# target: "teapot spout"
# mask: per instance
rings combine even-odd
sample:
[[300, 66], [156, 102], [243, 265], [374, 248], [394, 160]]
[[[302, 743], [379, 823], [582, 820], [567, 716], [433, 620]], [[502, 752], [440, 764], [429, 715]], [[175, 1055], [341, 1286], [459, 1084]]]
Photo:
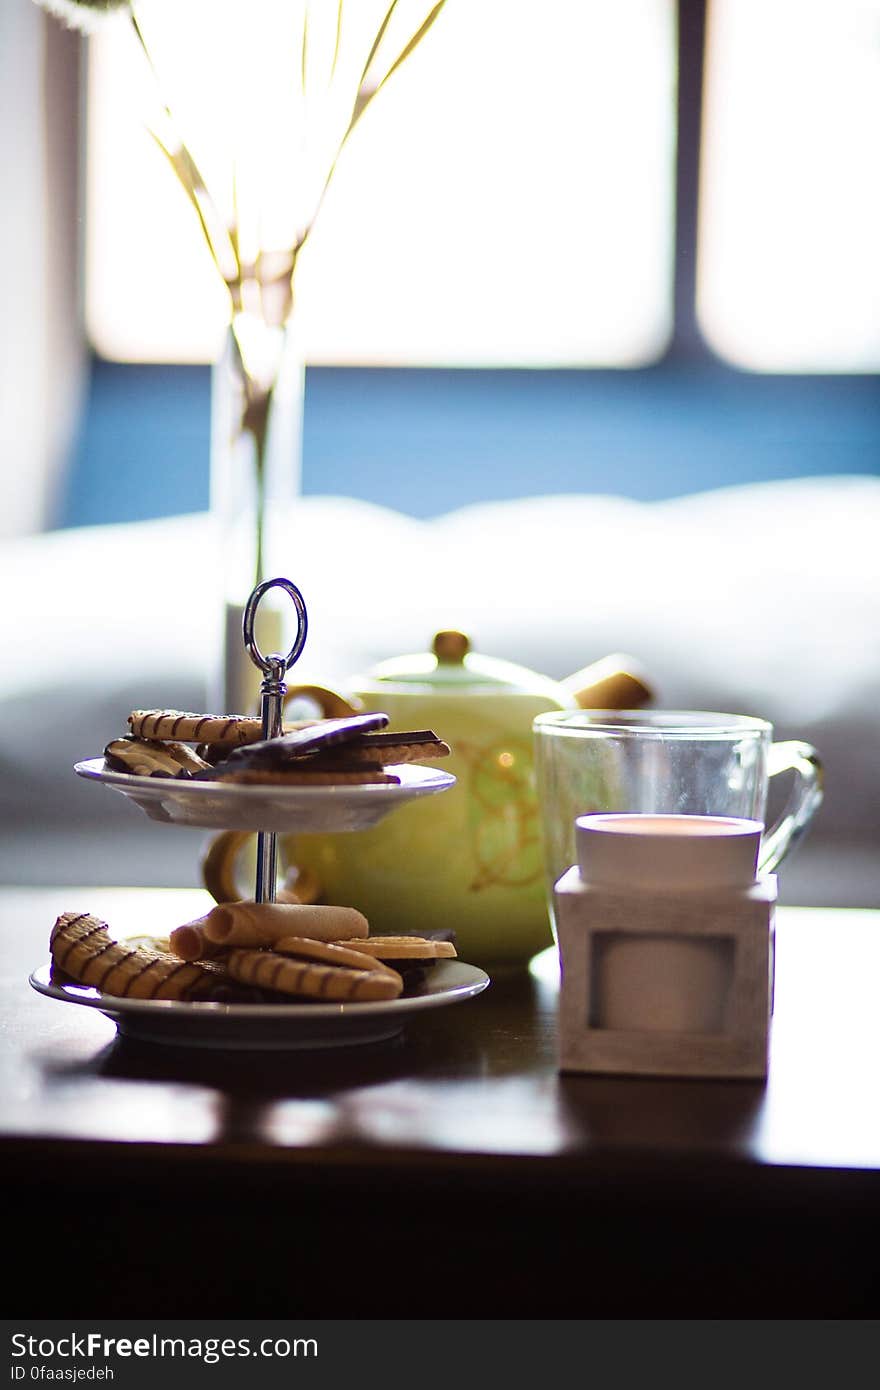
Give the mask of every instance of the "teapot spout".
[[629, 709], [640, 708], [654, 699], [654, 693], [641, 664], [633, 656], [615, 652], [583, 668], [564, 679], [561, 683], [581, 709]]

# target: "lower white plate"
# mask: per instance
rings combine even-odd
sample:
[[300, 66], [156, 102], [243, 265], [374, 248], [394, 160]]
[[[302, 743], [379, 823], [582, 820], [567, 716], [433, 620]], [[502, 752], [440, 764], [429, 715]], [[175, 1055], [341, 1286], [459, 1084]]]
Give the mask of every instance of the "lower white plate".
[[399, 784], [344, 784], [309, 787], [271, 784], [244, 784], [148, 777], [108, 769], [102, 757], [75, 763], [74, 771], [80, 776], [100, 783], [132, 799], [151, 819], [195, 827], [234, 830], [329, 833], [368, 829], [384, 818], [389, 812], [415, 798], [435, 794], [454, 786], [455, 777], [436, 768], [417, 764], [402, 764], [390, 769], [401, 779]]
[[114, 1020], [121, 1035], [178, 1046], [237, 1049], [282, 1050], [343, 1046], [381, 1041], [398, 1035], [410, 1017], [424, 1010], [466, 1000], [480, 993], [490, 982], [488, 974], [460, 960], [440, 961], [426, 970], [424, 979], [412, 995], [389, 1001], [340, 1003], [236, 1005], [203, 1002], [193, 1003], [165, 1000], [137, 1000], [104, 995], [90, 986], [52, 983], [50, 963], [35, 970], [28, 979], [33, 988], [47, 997], [93, 1008]]

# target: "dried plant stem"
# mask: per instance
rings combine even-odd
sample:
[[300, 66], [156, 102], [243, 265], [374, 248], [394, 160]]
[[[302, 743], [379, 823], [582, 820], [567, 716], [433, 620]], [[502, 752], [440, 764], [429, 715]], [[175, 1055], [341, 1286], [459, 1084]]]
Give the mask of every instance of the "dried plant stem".
[[265, 548], [267, 456], [269, 421], [274, 391], [270, 389], [256, 394], [249, 394], [241, 422], [241, 434], [250, 434], [253, 441], [255, 472], [255, 546], [253, 583], [255, 587], [265, 579]]
[[[274, 348], [273, 361], [267, 373], [259, 375], [248, 367], [243, 328], [245, 315], [238, 313], [233, 315], [230, 327], [230, 340], [242, 398], [236, 434], [239, 440], [250, 437], [253, 453], [255, 508], [254, 585], [266, 577], [264, 572], [268, 469], [268, 449], [271, 414], [286, 347], [286, 328]], [[250, 324], [251, 332], [257, 322], [262, 329], [268, 327], [258, 319]]]
[[[138, 43], [153, 73], [167, 126], [167, 138], [151, 133], [174, 171], [198, 219], [205, 242], [230, 296], [230, 338], [243, 398], [238, 435], [251, 437], [253, 447], [256, 518], [255, 555], [255, 584], [263, 580], [264, 574], [269, 424], [283, 356], [285, 331], [293, 306], [293, 280], [299, 252], [311, 233], [345, 146], [369, 104], [426, 35], [446, 2], [439, 0], [378, 81], [371, 74], [399, 0], [390, 0], [364, 63], [347, 122], [327, 168], [318, 198], [292, 246], [272, 255], [261, 249], [253, 265], [242, 261], [236, 180], [233, 176], [233, 203], [231, 224], [224, 220], [191, 152], [179, 134], [171, 109], [162, 95], [157, 70], [136, 12], [135, 0], [128, 0], [129, 17]], [[308, 0], [304, 5], [300, 60], [301, 79], [306, 119], [311, 47]], [[338, 0], [328, 89], [337, 79], [337, 67], [342, 44], [343, 0]], [[251, 356], [255, 332], [267, 332], [254, 363]]]
[[[329, 188], [343, 150], [360, 119], [371, 102], [393, 74], [415, 49], [433, 25], [444, 6], [446, 0], [438, 0], [414, 35], [409, 40], [380, 80], [375, 84], [370, 82], [369, 73], [398, 1], [392, 0], [373, 43], [363, 69], [349, 120], [331, 162], [320, 194], [309, 221], [301, 235], [297, 250], [305, 243], [316, 220]], [[340, 0], [338, 21], [341, 25], [342, 4]], [[336, 56], [335, 52], [333, 66], [335, 72]], [[340, 36], [337, 32], [337, 50]]]
[[198, 218], [202, 232], [217, 270], [229, 288], [240, 277], [241, 271], [236, 234], [225, 225], [196, 162], [187, 146], [178, 133], [172, 111], [162, 95], [158, 74], [137, 15], [133, 0], [129, 6], [130, 20], [137, 40], [153, 75], [165, 117], [174, 138], [173, 147], [155, 131], [151, 131], [152, 136], [170, 163]]

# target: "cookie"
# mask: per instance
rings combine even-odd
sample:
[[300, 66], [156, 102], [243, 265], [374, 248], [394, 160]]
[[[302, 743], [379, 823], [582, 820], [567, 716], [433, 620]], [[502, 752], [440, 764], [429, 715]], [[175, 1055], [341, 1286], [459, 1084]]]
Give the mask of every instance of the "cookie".
[[298, 767], [284, 770], [217, 771], [212, 779], [226, 783], [249, 785], [309, 786], [356, 785], [360, 784], [371, 785], [399, 785], [401, 780], [396, 774], [384, 771], [364, 770], [329, 771], [325, 770], [313, 770]]
[[199, 775], [205, 779], [259, 784], [266, 783], [302, 785], [356, 784], [361, 782], [398, 785], [401, 780], [387, 765], [450, 755], [450, 747], [428, 729], [409, 733], [389, 733], [382, 728], [388, 721], [387, 715], [376, 713], [323, 721], [297, 733], [232, 749], [225, 760]]
[[165, 742], [138, 738], [131, 734], [111, 741], [104, 749], [104, 757], [111, 768], [145, 776], [168, 777], [190, 776], [209, 768], [207, 762], [181, 742]]
[[139, 946], [162, 953], [180, 955], [173, 950], [169, 936], [157, 936], [149, 934], [133, 934], [117, 939], [127, 946]]
[[397, 973], [374, 957], [352, 948], [298, 937], [285, 937], [277, 940], [272, 949], [280, 954], [310, 961], [362, 970], [374, 970], [378, 968], [393, 974]]
[[450, 756], [451, 747], [430, 730], [398, 733], [386, 732], [362, 735], [360, 739], [346, 746], [346, 757], [355, 762], [379, 758], [383, 765], [420, 762]]
[[168, 944], [171, 951], [180, 958], [186, 961], [192, 961], [215, 957], [221, 953], [223, 948], [220, 944], [211, 940], [207, 935], [205, 928], [205, 916], [175, 928], [171, 931]]
[[371, 971], [292, 959], [273, 950], [253, 950], [237, 948], [230, 951], [225, 960], [226, 969], [233, 978], [243, 983], [313, 1000], [354, 1001], [378, 1001], [398, 998], [402, 991], [402, 980], [391, 972], [376, 969]]
[[368, 937], [369, 927], [366, 917], [354, 908], [319, 904], [292, 904], [237, 902], [215, 906], [201, 921], [208, 939], [222, 946], [239, 946], [256, 947], [271, 946], [282, 937], [296, 937], [322, 941], [334, 941], [345, 935], [347, 945], [357, 950], [357, 941]]
[[[259, 717], [239, 715], [209, 715], [173, 710], [134, 710], [127, 716], [132, 735], [142, 738], [234, 746], [256, 742], [262, 739], [262, 722]], [[298, 721], [284, 726], [286, 732], [295, 733], [311, 726], [316, 721]]]
[[276, 770], [286, 767], [291, 762], [355, 741], [359, 735], [384, 729], [390, 717], [381, 711], [369, 714], [355, 715], [344, 718], [322, 720], [272, 739], [260, 740], [247, 746], [232, 749], [225, 763], [231, 768], [248, 768], [265, 767]]
[[332, 944], [355, 949], [383, 961], [404, 960], [413, 960], [426, 961], [453, 958], [457, 956], [456, 947], [449, 941], [432, 940], [424, 937], [386, 935], [388, 936], [371, 936], [362, 941], [337, 940]]
[[186, 962], [173, 955], [142, 945], [120, 942], [112, 939], [106, 923], [89, 913], [65, 912], [58, 917], [51, 933], [50, 944], [53, 964], [80, 983], [92, 986], [102, 993], [122, 997], [145, 999], [194, 1000], [216, 997], [214, 991], [226, 978], [226, 971], [214, 962]]

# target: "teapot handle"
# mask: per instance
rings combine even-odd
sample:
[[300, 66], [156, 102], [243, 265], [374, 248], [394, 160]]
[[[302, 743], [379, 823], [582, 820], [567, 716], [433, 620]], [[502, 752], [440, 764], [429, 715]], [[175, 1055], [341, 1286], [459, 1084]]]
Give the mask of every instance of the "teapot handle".
[[[205, 887], [217, 903], [223, 904], [242, 900], [241, 876], [238, 871], [239, 860], [245, 850], [253, 849], [256, 835], [249, 831], [224, 831], [211, 838], [201, 862], [201, 876]], [[278, 889], [274, 900], [279, 903], [315, 903], [320, 895], [320, 883], [313, 872], [288, 864], [283, 886]], [[253, 878], [252, 866], [248, 875]]]
[[[204, 885], [218, 903], [237, 901], [242, 897], [237, 868], [240, 857], [255, 838], [250, 831], [225, 831], [213, 837], [209, 842], [201, 864], [201, 874]], [[296, 696], [307, 698], [318, 706], [324, 718], [346, 717], [359, 712], [360, 707], [333, 690], [317, 685], [290, 685], [284, 701], [285, 705]], [[295, 865], [289, 864], [284, 886], [276, 893], [276, 901], [314, 903], [320, 895], [320, 885], [315, 875], [307, 870], [297, 870]]]
[[319, 685], [301, 684], [303, 685], [288, 685], [287, 694], [284, 701], [285, 706], [296, 697], [306, 698], [318, 705], [322, 718], [344, 718], [361, 712], [362, 708], [360, 702], [350, 700], [335, 691]]

